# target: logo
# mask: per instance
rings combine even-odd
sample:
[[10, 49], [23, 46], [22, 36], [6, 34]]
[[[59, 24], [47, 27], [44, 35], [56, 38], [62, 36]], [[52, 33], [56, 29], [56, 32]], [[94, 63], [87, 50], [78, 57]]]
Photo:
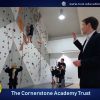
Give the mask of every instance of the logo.
[[62, 4], [62, 6], [66, 6], [66, 1], [63, 1]]
[[2, 85], [0, 81], [0, 94], [2, 91]]

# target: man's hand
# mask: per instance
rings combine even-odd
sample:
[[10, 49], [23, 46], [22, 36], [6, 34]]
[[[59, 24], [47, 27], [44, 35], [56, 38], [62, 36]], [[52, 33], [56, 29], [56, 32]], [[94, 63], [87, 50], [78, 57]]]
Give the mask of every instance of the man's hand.
[[72, 32], [72, 34], [74, 41], [77, 39], [77, 36], [75, 32]]
[[81, 65], [81, 61], [79, 60], [77, 60], [73, 62], [74, 65], [78, 67], [82, 66]]

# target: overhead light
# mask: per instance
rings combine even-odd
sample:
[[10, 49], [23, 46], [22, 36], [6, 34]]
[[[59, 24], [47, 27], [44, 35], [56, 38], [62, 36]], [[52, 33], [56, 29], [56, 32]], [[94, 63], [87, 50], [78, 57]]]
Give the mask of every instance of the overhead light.
[[64, 20], [65, 18], [65, 16], [64, 15], [60, 15], [58, 18], [61, 20]]
[[60, 15], [58, 17], [59, 20], [64, 20], [66, 18], [64, 14], [63, 13], [63, 9], [60, 9]]

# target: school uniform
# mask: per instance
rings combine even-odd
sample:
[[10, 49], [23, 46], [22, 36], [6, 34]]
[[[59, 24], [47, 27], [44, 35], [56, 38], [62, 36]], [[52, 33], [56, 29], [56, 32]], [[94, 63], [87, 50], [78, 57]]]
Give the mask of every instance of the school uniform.
[[9, 76], [9, 83], [8, 84], [10, 89], [14, 88], [15, 89], [18, 83], [17, 80], [18, 82], [18, 78], [17, 77], [19, 72], [23, 70], [23, 69], [20, 65], [20, 68], [15, 68], [17, 69], [7, 67], [5, 70], [6, 74], [7, 72]]

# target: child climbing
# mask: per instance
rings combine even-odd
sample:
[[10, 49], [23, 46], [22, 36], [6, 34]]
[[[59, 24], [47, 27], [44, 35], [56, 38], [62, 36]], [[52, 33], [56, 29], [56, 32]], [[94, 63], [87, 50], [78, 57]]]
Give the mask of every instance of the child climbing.
[[30, 26], [29, 22], [26, 27], [27, 39], [28, 44], [30, 41], [32, 44], [32, 39], [34, 28], [32, 24]]
[[32, 44], [32, 40], [34, 28], [32, 24], [28, 23], [27, 24], [26, 28], [25, 32], [26, 30], [26, 34], [27, 35], [23, 34], [23, 43], [21, 45], [20, 50], [24, 49], [23, 48], [23, 45], [31, 42]]
[[15, 64], [13, 64], [10, 69], [8, 66], [5, 70], [6, 74], [7, 72], [9, 76], [9, 81], [8, 86], [9, 84], [9, 89], [13, 89], [12, 88], [16, 89], [16, 87], [18, 84], [17, 80], [18, 82], [18, 77], [17, 77], [19, 72], [23, 70], [22, 66], [19, 67], [21, 68], [17, 68], [17, 65]]

